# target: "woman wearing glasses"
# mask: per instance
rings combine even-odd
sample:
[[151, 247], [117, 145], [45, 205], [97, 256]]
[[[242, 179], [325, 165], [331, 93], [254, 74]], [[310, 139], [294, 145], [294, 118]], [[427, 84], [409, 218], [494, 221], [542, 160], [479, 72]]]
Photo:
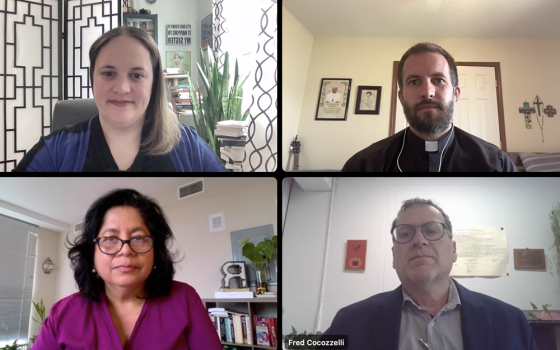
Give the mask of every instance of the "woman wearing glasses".
[[218, 350], [222, 349], [220, 341], [197, 292], [188, 284], [174, 281], [174, 255], [168, 250], [173, 236], [163, 211], [155, 201], [133, 190], [125, 189], [110, 192], [93, 203], [86, 214], [83, 232], [71, 245], [69, 255], [77, 284], [80, 292], [65, 298], [54, 304], [33, 347], [34, 350], [51, 349], [162, 349]]

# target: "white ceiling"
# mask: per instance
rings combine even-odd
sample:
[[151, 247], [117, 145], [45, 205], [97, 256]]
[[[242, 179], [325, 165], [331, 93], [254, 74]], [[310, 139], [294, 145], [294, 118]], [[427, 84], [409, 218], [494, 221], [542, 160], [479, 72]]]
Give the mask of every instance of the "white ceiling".
[[[343, 0], [283, 0], [282, 5], [314, 36], [406, 37], [463, 38], [551, 38], [560, 39], [560, 0]], [[522, 50], [538, 50], [538, 48], [518, 48]], [[546, 48], [541, 48], [541, 52], [545, 53]]]
[[119, 188], [133, 188], [142, 193], [157, 199], [161, 206], [165, 207], [177, 201], [177, 187], [194, 181], [200, 178], [65, 178], [64, 178], [32, 178], [0, 178], [0, 213], [57, 231], [65, 231], [65, 225], [72, 225], [81, 222], [89, 206], [99, 197], [112, 189]]

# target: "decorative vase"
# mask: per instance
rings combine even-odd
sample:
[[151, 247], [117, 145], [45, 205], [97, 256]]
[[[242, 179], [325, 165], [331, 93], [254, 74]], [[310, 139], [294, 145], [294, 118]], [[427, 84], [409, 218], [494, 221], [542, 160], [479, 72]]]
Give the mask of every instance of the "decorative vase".
[[256, 270], [256, 278], [255, 293], [258, 294], [264, 294], [267, 290], [267, 286], [264, 269], [259, 269], [261, 270]]

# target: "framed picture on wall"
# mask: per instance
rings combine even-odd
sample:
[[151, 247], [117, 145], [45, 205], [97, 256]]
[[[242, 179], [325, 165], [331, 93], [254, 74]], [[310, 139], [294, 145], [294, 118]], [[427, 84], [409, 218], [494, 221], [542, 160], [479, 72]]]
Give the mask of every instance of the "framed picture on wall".
[[379, 114], [380, 104], [381, 90], [381, 86], [358, 86], [356, 98], [355, 114]]
[[210, 14], [201, 21], [201, 48], [204, 50], [208, 47], [212, 48], [212, 33], [213, 29], [212, 26], [212, 15]]
[[351, 79], [335, 78], [323, 78], [321, 82], [316, 116], [315, 120], [340, 120], [345, 121], [347, 118], [348, 107], [351, 84]]
[[[173, 51], [166, 51], [166, 64], [167, 62], [166, 68], [179, 68], [179, 74], [183, 75], [188, 73], [190, 76], [191, 60], [191, 52]], [[188, 85], [188, 80], [186, 79], [179, 80], [179, 85]]]

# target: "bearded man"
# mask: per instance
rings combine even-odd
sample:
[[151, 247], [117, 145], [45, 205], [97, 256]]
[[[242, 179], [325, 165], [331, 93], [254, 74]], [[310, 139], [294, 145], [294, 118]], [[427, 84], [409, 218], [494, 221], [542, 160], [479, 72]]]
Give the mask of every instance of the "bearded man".
[[441, 47], [432, 43], [419, 43], [410, 48], [401, 58], [398, 70], [398, 97], [402, 105], [409, 127], [387, 138], [377, 142], [356, 154], [347, 161], [342, 170], [348, 172], [384, 171], [389, 172], [458, 172], [462, 171], [473, 172], [516, 172], [517, 168], [507, 154], [494, 145], [452, 125], [454, 108], [460, 94], [457, 70], [453, 57]]

